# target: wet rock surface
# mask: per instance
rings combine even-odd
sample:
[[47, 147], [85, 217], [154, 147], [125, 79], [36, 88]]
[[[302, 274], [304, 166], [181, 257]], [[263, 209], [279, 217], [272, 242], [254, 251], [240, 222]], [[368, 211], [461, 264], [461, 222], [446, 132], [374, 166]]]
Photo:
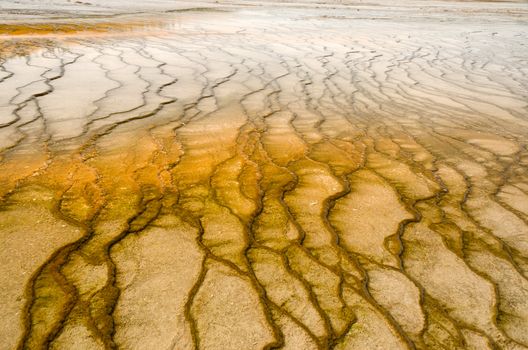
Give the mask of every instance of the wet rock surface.
[[125, 12], [123, 3], [55, 3], [55, 18], [30, 0], [5, 3], [7, 21], [0, 25], [0, 298], [3, 313], [0, 330], [0, 349], [329, 349], [528, 349], [528, 34], [528, 9], [522, 3], [404, 2], [387, 6], [349, 2], [226, 2], [197, 4], [157, 2], [147, 10], [139, 5]]

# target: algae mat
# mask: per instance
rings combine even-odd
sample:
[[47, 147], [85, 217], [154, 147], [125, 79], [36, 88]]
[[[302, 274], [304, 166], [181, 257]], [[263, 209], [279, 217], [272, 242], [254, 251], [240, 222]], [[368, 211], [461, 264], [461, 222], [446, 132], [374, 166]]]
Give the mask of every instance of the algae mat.
[[162, 1], [150, 12], [132, 7], [126, 16], [111, 8], [100, 14], [73, 13], [60, 8], [49, 18], [28, 8], [12, 9], [0, 32], [0, 349], [526, 349], [528, 345], [528, 8], [510, 3], [408, 2], [390, 5], [344, 2], [329, 3], [222, 2], [206, 7], [170, 10]]

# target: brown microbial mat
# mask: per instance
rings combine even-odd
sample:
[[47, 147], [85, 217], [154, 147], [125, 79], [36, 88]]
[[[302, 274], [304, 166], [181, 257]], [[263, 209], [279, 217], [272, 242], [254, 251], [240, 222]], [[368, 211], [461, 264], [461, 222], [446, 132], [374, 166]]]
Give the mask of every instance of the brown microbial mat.
[[528, 10], [526, 3], [402, 1], [381, 2], [325, 1], [227, 1], [191, 3], [158, 0], [129, 6], [123, 0], [84, 2], [52, 1], [43, 9], [36, 0], [4, 1], [5, 20], [0, 26], [0, 338], [0, 349], [528, 349]]

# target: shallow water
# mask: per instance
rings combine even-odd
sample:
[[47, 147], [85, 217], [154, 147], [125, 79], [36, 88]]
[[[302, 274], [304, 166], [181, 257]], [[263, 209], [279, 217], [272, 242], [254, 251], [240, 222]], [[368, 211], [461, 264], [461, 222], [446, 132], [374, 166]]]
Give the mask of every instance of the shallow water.
[[200, 10], [74, 18], [68, 12], [55, 19], [11, 20], [0, 28], [0, 200], [0, 298], [2, 306], [1, 349], [23, 348], [248, 349], [258, 348], [427, 349], [528, 348], [528, 91], [526, 6], [509, 4], [450, 3], [383, 7], [376, 5], [340, 6], [223, 6]]

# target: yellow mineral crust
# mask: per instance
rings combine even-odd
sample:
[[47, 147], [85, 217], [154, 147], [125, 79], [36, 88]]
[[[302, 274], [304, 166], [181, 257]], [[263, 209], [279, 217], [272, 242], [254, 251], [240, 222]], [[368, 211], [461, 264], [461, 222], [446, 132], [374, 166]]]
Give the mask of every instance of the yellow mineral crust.
[[0, 298], [1, 311], [0, 349], [528, 349], [528, 129], [526, 51], [528, 31], [518, 18], [528, 19], [521, 4], [494, 3], [485, 11], [476, 2], [411, 2], [391, 5], [320, 2], [275, 3], [264, 1], [247, 4], [210, 4], [214, 10], [164, 11], [92, 18], [85, 17], [35, 22], [10, 20], [0, 26]]

